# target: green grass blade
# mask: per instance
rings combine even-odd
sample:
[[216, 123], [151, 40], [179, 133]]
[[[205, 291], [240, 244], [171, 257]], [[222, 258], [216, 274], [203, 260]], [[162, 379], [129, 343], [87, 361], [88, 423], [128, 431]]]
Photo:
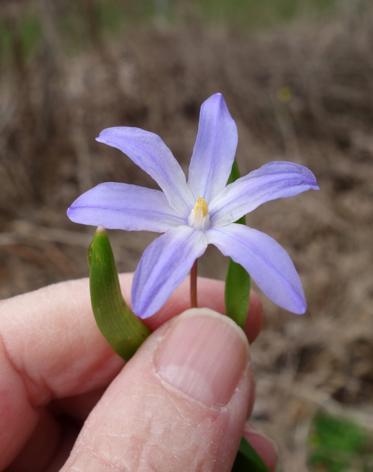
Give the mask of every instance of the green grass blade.
[[[244, 328], [246, 322], [249, 306], [251, 280], [249, 275], [242, 266], [231, 260], [229, 262], [226, 278], [225, 287], [225, 306], [227, 315], [231, 317], [240, 327]], [[230, 177], [228, 183], [232, 182], [240, 177], [238, 166], [234, 160]], [[245, 218], [243, 217], [236, 223], [245, 224]]]
[[150, 333], [149, 329], [145, 325], [129, 308], [124, 301], [121, 291], [115, 262], [109, 239], [107, 233], [104, 229], [98, 228], [89, 247], [88, 260], [89, 258], [89, 271], [91, 302], [97, 325], [103, 335], [116, 353], [120, 355], [123, 359], [128, 360], [136, 351]]
[[232, 470], [232, 472], [268, 472], [268, 468], [264, 463], [253, 447], [245, 440], [247, 439], [242, 438], [240, 443], [240, 447], [235, 460]]
[[330, 472], [343, 472], [356, 471], [367, 472], [373, 470], [373, 439], [370, 433], [361, 426], [349, 420], [320, 411], [315, 416], [312, 423], [311, 432], [309, 439], [310, 452], [308, 461], [310, 470], [314, 471], [319, 470]]

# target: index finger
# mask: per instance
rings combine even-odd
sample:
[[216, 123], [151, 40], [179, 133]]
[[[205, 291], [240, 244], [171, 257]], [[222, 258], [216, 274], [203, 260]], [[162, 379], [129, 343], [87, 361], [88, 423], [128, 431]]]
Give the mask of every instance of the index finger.
[[[25, 383], [32, 403], [37, 405], [45, 403], [52, 397], [63, 397], [88, 391], [106, 384], [123, 363], [113, 352], [98, 330], [92, 313], [87, 278], [52, 285], [39, 290], [3, 301], [0, 305], [0, 335], [8, 358]], [[164, 307], [153, 317], [147, 320], [148, 325], [153, 330], [172, 317], [190, 307], [189, 296], [189, 284], [186, 282], [177, 289]], [[213, 309], [219, 312], [224, 312], [224, 287], [221, 281], [199, 278], [199, 305]], [[261, 321], [261, 305], [254, 293], [251, 301], [252, 309], [248, 327], [250, 340], [257, 334]], [[121, 281], [124, 297], [129, 301], [132, 274], [122, 274]]]

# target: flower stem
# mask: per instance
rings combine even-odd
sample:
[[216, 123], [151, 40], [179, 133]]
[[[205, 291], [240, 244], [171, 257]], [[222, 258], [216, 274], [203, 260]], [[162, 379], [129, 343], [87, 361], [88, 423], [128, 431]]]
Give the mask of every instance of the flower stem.
[[190, 274], [190, 295], [191, 307], [195, 309], [198, 305], [197, 300], [197, 282], [198, 264], [198, 260], [197, 258], [193, 265]]

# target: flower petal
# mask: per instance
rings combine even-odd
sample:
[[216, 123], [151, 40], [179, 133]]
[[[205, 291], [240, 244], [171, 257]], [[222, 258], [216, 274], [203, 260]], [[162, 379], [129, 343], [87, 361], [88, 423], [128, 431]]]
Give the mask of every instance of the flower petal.
[[147, 318], [153, 315], [166, 301], [175, 288], [179, 286], [190, 270], [195, 260], [203, 254], [207, 246], [207, 242], [205, 234], [187, 226], [180, 226], [180, 227], [172, 229], [152, 242], [144, 252], [135, 272], [132, 289], [132, 304], [134, 312], [142, 318]]
[[255, 281], [258, 286], [272, 302], [296, 314], [303, 314], [306, 310], [306, 303], [302, 286], [299, 276], [287, 252], [273, 239], [264, 233], [241, 224], [232, 224], [209, 230], [207, 234], [208, 242], [214, 245], [225, 255], [230, 257], [236, 262], [243, 266]]
[[196, 141], [194, 147], [189, 169], [189, 177], [188, 182], [195, 197], [204, 197], [209, 203], [225, 186], [230, 174], [237, 146], [237, 130], [236, 125], [229, 112], [225, 101], [221, 93], [216, 93], [207, 99], [201, 106], [198, 130]]
[[98, 142], [103, 143], [118, 149], [124, 153], [137, 165], [154, 179], [165, 194], [170, 206], [174, 208], [180, 212], [180, 216], [186, 216], [192, 207], [194, 202], [192, 195], [186, 183], [186, 179], [183, 171], [170, 150], [159, 136], [153, 133], [134, 127], [115, 127], [104, 129], [96, 139]]
[[275, 199], [290, 197], [311, 189], [315, 190], [319, 189], [315, 176], [307, 167], [297, 164], [285, 161], [273, 161], [253, 171], [229, 185], [219, 194], [209, 206], [210, 218], [213, 225], [223, 225], [231, 223], [237, 220], [244, 215], [252, 211], [262, 204]]
[[108, 229], [118, 229], [134, 231], [146, 230], [145, 231], [163, 232], [175, 226], [185, 223], [169, 205], [163, 193], [158, 190], [149, 189], [139, 186], [119, 183], [107, 182], [98, 185], [84, 193], [75, 200], [67, 211], [68, 216], [73, 222], [96, 226], [102, 226]]

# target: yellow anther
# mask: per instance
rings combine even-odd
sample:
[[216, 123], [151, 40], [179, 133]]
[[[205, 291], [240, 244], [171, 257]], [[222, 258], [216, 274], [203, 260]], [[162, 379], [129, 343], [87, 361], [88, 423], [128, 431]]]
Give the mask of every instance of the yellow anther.
[[196, 215], [204, 217], [206, 217], [208, 213], [208, 205], [206, 201], [203, 197], [198, 197], [198, 198], [195, 205], [193, 210], [195, 214]]
[[206, 201], [203, 197], [199, 197], [196, 201], [195, 205], [191, 211], [188, 218], [188, 223], [193, 227], [200, 230], [204, 230], [208, 228], [209, 224], [208, 205]]

